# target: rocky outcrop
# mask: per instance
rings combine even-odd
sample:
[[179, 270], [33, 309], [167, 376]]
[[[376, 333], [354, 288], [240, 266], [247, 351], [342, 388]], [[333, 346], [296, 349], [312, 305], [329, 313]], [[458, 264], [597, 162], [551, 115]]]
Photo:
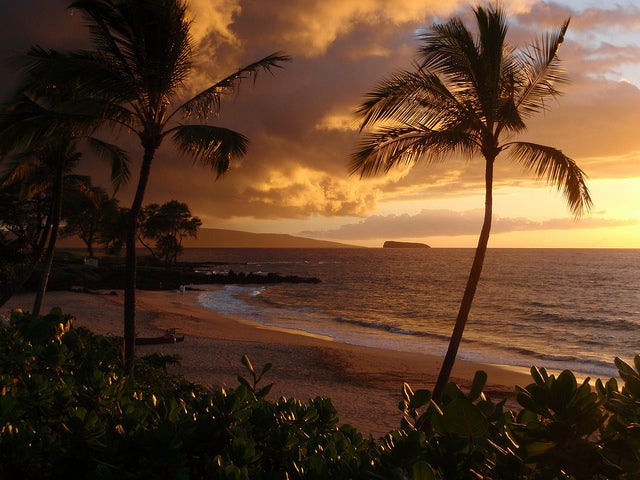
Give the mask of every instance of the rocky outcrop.
[[[287, 283], [321, 283], [320, 279], [313, 277], [306, 277], [273, 273], [234, 272], [232, 269], [225, 273], [206, 273], [189, 266], [180, 266], [172, 268], [138, 266], [137, 272], [137, 288], [145, 290], [175, 290], [186, 285], [221, 284], [264, 284]], [[57, 265], [53, 269], [49, 283], [49, 290], [68, 290], [85, 291], [89, 293], [101, 290], [115, 290], [124, 288], [125, 272], [124, 266], [118, 265], [114, 266], [88, 267], [84, 265]], [[35, 290], [38, 282], [35, 276], [26, 286], [26, 290]]]
[[432, 248], [428, 245], [423, 243], [411, 242], [388, 241], [384, 241], [383, 248]]

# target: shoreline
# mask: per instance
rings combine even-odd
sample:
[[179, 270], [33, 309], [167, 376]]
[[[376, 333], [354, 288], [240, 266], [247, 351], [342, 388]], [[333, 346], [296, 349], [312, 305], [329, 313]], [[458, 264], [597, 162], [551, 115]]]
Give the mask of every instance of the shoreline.
[[[275, 383], [269, 398], [274, 400], [282, 396], [304, 401], [319, 396], [331, 398], [340, 416], [340, 423], [352, 424], [365, 435], [380, 436], [399, 426], [402, 414], [398, 408], [404, 381], [415, 390], [423, 388], [432, 389], [440, 369], [441, 357], [434, 355], [393, 351], [340, 343], [328, 337], [285, 328], [265, 326], [249, 320], [221, 314], [196, 305], [197, 291], [157, 291], [137, 290], [136, 328], [138, 336], [158, 336], [169, 328], [175, 328], [177, 333], [185, 336], [184, 342], [173, 344], [136, 346], [137, 355], [144, 355], [154, 352], [180, 355], [182, 365], [169, 370], [204, 386], [232, 388], [237, 386], [237, 376], [246, 374], [240, 362], [242, 355], [247, 354], [257, 370], [267, 363], [272, 363], [273, 367], [263, 380], [264, 384]], [[123, 334], [123, 292], [118, 291], [113, 295], [64, 291], [47, 292], [43, 313], [56, 306], [76, 317], [74, 325], [86, 327], [98, 334], [112, 333], [118, 335]], [[469, 386], [477, 370], [484, 370], [488, 375], [486, 394], [495, 401], [505, 398], [514, 406], [514, 385], [525, 386], [532, 382], [528, 369], [503, 365], [494, 365], [457, 360], [451, 378], [465, 390]], [[12, 298], [3, 308], [3, 313], [17, 307], [30, 310], [34, 294], [21, 294]]]

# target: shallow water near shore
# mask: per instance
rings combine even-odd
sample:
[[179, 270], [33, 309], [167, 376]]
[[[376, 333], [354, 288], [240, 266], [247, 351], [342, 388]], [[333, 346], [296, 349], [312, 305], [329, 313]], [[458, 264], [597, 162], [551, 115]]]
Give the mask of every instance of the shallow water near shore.
[[[318, 284], [232, 285], [201, 292], [197, 302], [205, 308], [272, 326], [285, 327], [328, 336], [345, 343], [444, 356], [474, 252], [470, 249], [186, 249], [180, 260], [192, 262], [216, 262], [206, 267], [212, 271], [258, 272], [317, 277], [322, 281]], [[640, 250], [552, 249], [489, 249], [483, 272], [458, 357], [478, 362], [528, 367], [534, 365], [555, 370], [566, 368], [603, 378], [616, 375], [613, 360], [617, 355], [629, 362], [640, 349]]]

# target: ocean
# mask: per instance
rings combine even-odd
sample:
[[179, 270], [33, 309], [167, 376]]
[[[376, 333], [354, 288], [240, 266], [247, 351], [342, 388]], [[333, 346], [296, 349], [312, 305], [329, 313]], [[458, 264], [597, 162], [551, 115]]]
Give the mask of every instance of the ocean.
[[[434, 249], [186, 249], [180, 261], [216, 263], [205, 268], [215, 272], [276, 273], [320, 278], [319, 284], [230, 285], [200, 292], [197, 301], [199, 305], [221, 313], [241, 317], [266, 325], [284, 327], [327, 336], [343, 343], [444, 356], [474, 253], [473, 249]], [[527, 367], [534, 365], [552, 370], [568, 369], [602, 379], [618, 375], [612, 361], [617, 355], [629, 363], [640, 350], [640, 250], [582, 249], [489, 249], [458, 357], [472, 361]]]

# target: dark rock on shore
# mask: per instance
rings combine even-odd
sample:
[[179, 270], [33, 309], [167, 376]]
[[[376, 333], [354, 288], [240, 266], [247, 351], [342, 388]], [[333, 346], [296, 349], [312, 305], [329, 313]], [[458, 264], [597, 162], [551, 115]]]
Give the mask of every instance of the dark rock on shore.
[[[229, 271], [227, 275], [221, 273], [211, 274], [191, 270], [150, 268], [139, 268], [137, 272], [137, 288], [148, 290], [176, 290], [185, 285], [226, 284], [263, 284], [286, 283], [320, 283], [320, 279], [313, 277], [303, 277], [287, 275], [280, 275], [275, 273], [261, 274]], [[105, 277], [101, 285], [93, 288], [108, 289], [122, 288], [124, 284], [124, 271], [119, 271]]]
[[[176, 290], [185, 285], [226, 284], [314, 283], [320, 283], [320, 279], [313, 277], [305, 277], [272, 273], [255, 273], [235, 272], [231, 270], [227, 273], [211, 273], [199, 271], [191, 266], [168, 268], [161, 267], [139, 266], [137, 270], [137, 288], [145, 290]], [[124, 288], [125, 270], [123, 265], [108, 265], [96, 267], [91, 267], [80, 264], [56, 264], [53, 269], [49, 282], [48, 290], [61, 290], [80, 289], [88, 291], [109, 290], [117, 290]], [[34, 275], [33, 279], [25, 286], [27, 290], [35, 290], [38, 278]]]
[[383, 248], [432, 248], [428, 245], [423, 243], [411, 242], [388, 241], [384, 241]]

